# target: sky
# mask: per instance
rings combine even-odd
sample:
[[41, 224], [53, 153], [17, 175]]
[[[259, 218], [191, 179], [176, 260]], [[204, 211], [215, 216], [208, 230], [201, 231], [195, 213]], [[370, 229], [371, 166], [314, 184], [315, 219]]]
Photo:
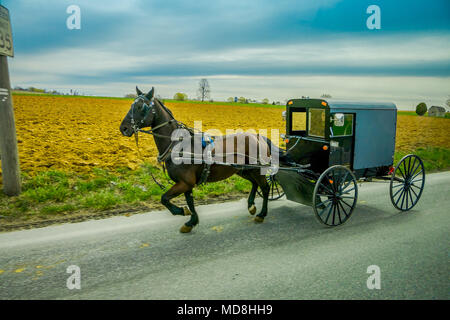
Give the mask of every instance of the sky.
[[[412, 109], [422, 100], [429, 105], [443, 105], [450, 96], [450, 0], [409, 1], [391, 0], [278, 0], [225, 0], [158, 0], [152, 1], [76, 0], [0, 0], [10, 10], [13, 32], [15, 57], [9, 60], [12, 86], [27, 87], [31, 86], [67, 92], [71, 89], [90, 95], [121, 96], [133, 92], [137, 84], [144, 92], [154, 86], [157, 94], [163, 97], [172, 97], [177, 92], [185, 92], [191, 99], [197, 96], [198, 83], [201, 78], [208, 79], [211, 89], [211, 99], [224, 101], [229, 97], [242, 96], [257, 100], [284, 101], [302, 96], [319, 97], [326, 92], [336, 99], [395, 102], [400, 109]], [[70, 15], [66, 10], [71, 5], [78, 5], [81, 13], [80, 29], [68, 30], [66, 22]], [[380, 29], [369, 29], [366, 23], [371, 14], [365, 11], [371, 4], [380, 7]]]

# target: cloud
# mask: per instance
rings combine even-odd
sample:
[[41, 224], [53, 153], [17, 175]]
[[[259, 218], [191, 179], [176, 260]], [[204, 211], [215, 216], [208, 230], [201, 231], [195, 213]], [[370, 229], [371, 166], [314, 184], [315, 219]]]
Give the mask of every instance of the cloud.
[[151, 44], [144, 44], [140, 47], [147, 53], [136, 52], [134, 47], [122, 49], [119, 41], [87, 48], [66, 48], [39, 54], [17, 54], [10, 68], [17, 74], [23, 73], [38, 75], [48, 73], [69, 79], [75, 77], [106, 81], [114, 81], [125, 78], [132, 79], [141, 76], [206, 76], [225, 74], [250, 75], [332, 74], [355, 75], [371, 75], [450, 76], [450, 60], [448, 56], [450, 49], [450, 35], [419, 35], [413, 38], [406, 38], [399, 36], [389, 36], [372, 39], [363, 38], [324, 40], [301, 44], [290, 44], [274, 47], [268, 46], [241, 48], [232, 48], [225, 50], [213, 50], [194, 51], [188, 55], [179, 51], [152, 50]]
[[[442, 97], [450, 75], [450, 1], [436, 0], [423, 5], [420, 1], [361, 0], [271, 1], [267, 0], [251, 1], [224, 0], [212, 1], [201, 0], [195, 1], [153, 1], [59, 0], [35, 1], [15, 0], [2, 2], [11, 10], [16, 57], [11, 62], [12, 84], [24, 86], [44, 86], [48, 88], [72, 88], [93, 94], [123, 95], [136, 83], [158, 84], [165, 95], [170, 96], [176, 91], [185, 90], [194, 95], [198, 79], [205, 76], [219, 83], [215, 92], [216, 97], [226, 97], [240, 90], [239, 95], [261, 97], [269, 92], [276, 99], [282, 99], [282, 94], [295, 94], [290, 81], [313, 92], [317, 91], [299, 79], [308, 79], [317, 84], [317, 76], [322, 76], [327, 88], [334, 88], [348, 92], [347, 88], [339, 86], [340, 80], [345, 78], [347, 84], [353, 83], [351, 77], [367, 84], [372, 77], [377, 84], [380, 79], [396, 87], [396, 93], [411, 89], [398, 87], [410, 83], [404, 79], [412, 78], [416, 84], [421, 78], [425, 84], [431, 79], [441, 79], [440, 90], [434, 97]], [[382, 30], [371, 31], [366, 28], [365, 21], [368, 17], [365, 10], [370, 3], [381, 6]], [[68, 16], [65, 9], [72, 4], [80, 5], [82, 18], [81, 30], [68, 30], [65, 23]], [[387, 79], [403, 79], [396, 85]], [[370, 86], [356, 87], [368, 91]], [[335, 86], [329, 81], [333, 80], [338, 82]]]
[[[414, 108], [416, 104], [423, 101], [430, 105], [442, 105], [448, 97], [448, 90], [450, 83], [450, 77], [439, 77], [365, 76], [321, 75], [323, 76], [309, 75], [257, 76], [219, 75], [208, 77], [214, 99], [223, 101], [230, 97], [241, 96], [261, 100], [268, 97], [272, 101], [279, 101], [283, 102], [291, 98], [298, 98], [304, 95], [312, 97], [320, 97], [323, 93], [327, 93], [338, 99], [349, 100], [393, 102], [401, 109], [405, 110]], [[156, 94], [166, 98], [172, 98], [176, 92], [186, 92], [190, 98], [196, 98], [197, 84], [201, 77], [179, 76], [175, 77], [147, 76], [138, 77], [133, 81], [112, 81], [105, 83], [94, 81], [74, 80], [70, 82], [58, 82], [55, 78], [46, 76], [39, 79], [39, 86], [68, 92], [71, 88], [83, 93], [98, 95], [123, 96], [127, 93], [133, 93], [135, 84], [143, 90], [148, 90], [155, 85]]]
[[[247, 1], [229, 0], [209, 1], [205, 0], [191, 1], [175, 0], [171, 1], [157, 0], [151, 1], [61, 0], [33, 1], [16, 0], [5, 2], [11, 12], [17, 51], [32, 52], [77, 46], [88, 47], [117, 40], [125, 47], [139, 39], [143, 43], [164, 48], [184, 50], [226, 49], [240, 47], [310, 42], [317, 38], [331, 39], [337, 34], [346, 33], [348, 37], [364, 35], [368, 37], [373, 36], [374, 32], [367, 30], [365, 21], [367, 18], [366, 7], [376, 2], [382, 9], [382, 29], [374, 33], [416, 32], [450, 32], [450, 5], [448, 0], [435, 0], [424, 5], [422, 1], [412, 0], [407, 3], [388, 0], [348, 0], [344, 1], [332, 0], [299, 1], [285, 0], [274, 2], [270, 0], [251, 0]], [[82, 16], [82, 30], [68, 31], [64, 24], [68, 16], [65, 9], [72, 4], [80, 5]]]

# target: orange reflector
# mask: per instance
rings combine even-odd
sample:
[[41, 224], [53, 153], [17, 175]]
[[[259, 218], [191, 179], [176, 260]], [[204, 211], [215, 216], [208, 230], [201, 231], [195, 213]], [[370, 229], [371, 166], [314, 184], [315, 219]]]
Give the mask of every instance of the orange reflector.
[[289, 139], [285, 139], [285, 143], [288, 143], [289, 141]]
[[326, 150], [324, 151], [328, 150], [328, 146], [326, 145], [324, 145], [323, 148], [323, 150]]
[[327, 106], [327, 103], [324, 101], [323, 101], [320, 103], [324, 106]]
[[333, 184], [333, 180], [329, 179], [331, 180], [329, 180], [330, 184]]
[[292, 105], [293, 103], [293, 101], [289, 101], [288, 104], [288, 105]]

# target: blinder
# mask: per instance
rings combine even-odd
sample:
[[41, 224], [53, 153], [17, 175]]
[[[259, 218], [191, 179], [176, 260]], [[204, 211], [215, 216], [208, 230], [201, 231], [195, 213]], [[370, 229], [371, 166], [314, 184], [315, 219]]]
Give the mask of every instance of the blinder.
[[144, 95], [139, 95], [136, 99], [132, 105], [131, 119], [131, 123], [135, 130], [139, 128], [137, 126], [135, 123], [135, 118], [134, 120], [135, 112], [135, 104], [140, 100], [144, 101], [143, 102], [142, 106], [141, 115], [142, 119], [141, 119], [140, 123], [143, 124], [147, 118], [150, 112], [150, 111], [154, 114], [155, 114], [154, 103], [153, 99], [149, 101]]

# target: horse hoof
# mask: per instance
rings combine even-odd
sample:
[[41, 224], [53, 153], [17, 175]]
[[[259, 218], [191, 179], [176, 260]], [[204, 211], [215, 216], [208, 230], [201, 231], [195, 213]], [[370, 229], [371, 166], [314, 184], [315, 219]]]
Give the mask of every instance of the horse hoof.
[[265, 219], [258, 216], [257, 215], [254, 219], [255, 222], [258, 223], [262, 223], [264, 220]]
[[191, 212], [188, 207], [183, 207], [184, 215], [186, 216], [190, 216], [191, 214]]
[[249, 213], [252, 215], [254, 215], [256, 212], [256, 208], [254, 204], [252, 206], [248, 208]]
[[180, 228], [180, 232], [183, 233], [187, 233], [191, 232], [191, 231], [193, 227], [184, 225]]

